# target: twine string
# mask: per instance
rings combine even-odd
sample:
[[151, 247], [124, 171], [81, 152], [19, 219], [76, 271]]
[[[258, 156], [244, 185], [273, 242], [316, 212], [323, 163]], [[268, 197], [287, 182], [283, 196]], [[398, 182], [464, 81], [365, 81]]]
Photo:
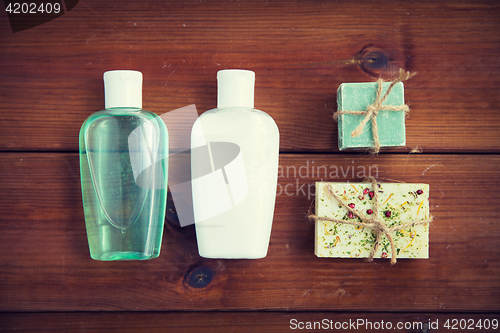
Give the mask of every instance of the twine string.
[[337, 201], [340, 205], [359, 218], [362, 222], [338, 219], [326, 217], [322, 217], [312, 214], [308, 217], [317, 221], [326, 221], [352, 225], [355, 226], [366, 227], [372, 230], [376, 235], [376, 240], [373, 248], [368, 257], [368, 261], [373, 261], [374, 256], [380, 245], [382, 240], [382, 236], [386, 235], [391, 247], [391, 265], [394, 265], [397, 261], [397, 254], [394, 240], [391, 233], [413, 226], [425, 224], [432, 222], [433, 216], [431, 215], [423, 220], [407, 222], [400, 225], [389, 228], [387, 227], [380, 216], [380, 205], [378, 193], [378, 182], [373, 176], [367, 179], [372, 183], [372, 187], [374, 195], [373, 213], [374, 217], [372, 218], [368, 218], [361, 213], [353, 209], [339, 197], [334, 192], [331, 184], [325, 185], [325, 189], [330, 196]]
[[415, 73], [411, 73], [400, 68], [398, 78], [391, 82], [391, 83], [383, 96], [382, 94], [383, 82], [382, 78], [377, 79], [377, 88], [375, 101], [371, 104], [367, 106], [366, 111], [352, 111], [340, 110], [334, 113], [333, 118], [337, 121], [339, 116], [344, 114], [359, 115], [365, 115], [365, 116], [358, 126], [351, 133], [351, 137], [357, 137], [362, 133], [368, 121], [372, 120], [372, 129], [374, 144], [371, 152], [376, 155], [380, 150], [380, 142], [378, 132], [378, 128], [376, 119], [379, 111], [404, 111], [406, 117], [411, 109], [405, 104], [397, 106], [383, 105], [384, 100], [385, 101], [395, 85], [399, 82], [407, 80], [417, 74]]

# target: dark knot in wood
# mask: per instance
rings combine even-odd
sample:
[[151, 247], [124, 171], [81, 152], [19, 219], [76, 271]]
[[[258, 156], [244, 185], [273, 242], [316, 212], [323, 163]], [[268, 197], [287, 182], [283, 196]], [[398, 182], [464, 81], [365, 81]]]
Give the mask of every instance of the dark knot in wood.
[[197, 265], [192, 267], [185, 273], [185, 281], [190, 287], [195, 288], [203, 288], [210, 284], [215, 274], [215, 273], [210, 267], [203, 265]]

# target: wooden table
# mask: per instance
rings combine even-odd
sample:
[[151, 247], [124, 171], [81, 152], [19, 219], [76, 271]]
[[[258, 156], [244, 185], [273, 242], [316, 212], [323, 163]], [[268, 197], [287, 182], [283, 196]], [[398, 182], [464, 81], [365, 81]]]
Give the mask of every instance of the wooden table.
[[[292, 1], [288, 2], [234, 1], [124, 1], [116, 2], [83, 0], [60, 18], [13, 34], [5, 11], [0, 18], [0, 331], [48, 331], [123, 332], [290, 332], [318, 322], [332, 331], [371, 332], [382, 322], [404, 323], [400, 332], [442, 332], [474, 324], [475, 331], [492, 332], [475, 326], [500, 319], [500, 3], [493, 1]], [[208, 260], [198, 255], [194, 228], [176, 226], [172, 201], [169, 206], [160, 258], [148, 261], [102, 262], [90, 260], [82, 209], [78, 157], [78, 132], [85, 118], [104, 107], [102, 73], [110, 69], [134, 69], [144, 72], [144, 108], [160, 114], [194, 103], [199, 113], [216, 106], [216, 72], [230, 67], [256, 71], [256, 107], [269, 113], [276, 121], [281, 132], [280, 163], [284, 170], [302, 167], [302, 175], [280, 173], [279, 186], [291, 185], [287, 194], [278, 195], [268, 256], [259, 260]], [[378, 178], [427, 183], [431, 186], [430, 206], [435, 219], [430, 228], [430, 258], [426, 260], [400, 260], [392, 267], [388, 260], [326, 259], [314, 256], [314, 224], [306, 217], [314, 199], [314, 181], [359, 181], [358, 175], [350, 173], [334, 178], [313, 172], [319, 166], [376, 168]], [[390, 76], [399, 66], [419, 74], [405, 84], [405, 98], [411, 109], [407, 125], [407, 147], [385, 150], [375, 157], [362, 151], [338, 152], [337, 128], [331, 114], [336, 108], [336, 90], [342, 82], [374, 81], [379, 75]], [[376, 60], [360, 60], [369, 51], [377, 50], [390, 58], [377, 69], [366, 68]], [[350, 65], [339, 60], [354, 59]], [[426, 325], [410, 327], [415, 321]], [[422, 153], [410, 153], [417, 146]]]

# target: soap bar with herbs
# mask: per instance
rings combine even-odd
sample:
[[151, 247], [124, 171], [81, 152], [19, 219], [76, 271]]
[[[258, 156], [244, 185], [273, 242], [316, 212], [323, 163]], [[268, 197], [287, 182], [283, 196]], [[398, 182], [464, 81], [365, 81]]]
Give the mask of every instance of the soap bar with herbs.
[[[381, 183], [378, 189], [379, 204], [379, 214], [385, 224], [389, 228], [408, 222], [416, 222], [421, 221], [429, 217], [429, 184]], [[376, 236], [370, 228], [328, 221], [317, 220], [315, 227], [315, 254], [319, 257], [352, 258], [365, 258], [369, 256], [374, 246]], [[369, 218], [374, 211], [374, 204], [372, 183], [336, 183], [316, 182], [316, 216], [363, 222], [358, 217], [354, 216], [338, 203], [328, 192], [326, 185], [330, 184], [335, 195], [356, 211]], [[398, 258], [428, 258], [429, 223], [406, 228], [392, 233], [396, 248]], [[382, 258], [391, 257], [391, 246], [385, 234], [373, 258]]]
[[[338, 110], [349, 111], [365, 111], [368, 106], [375, 102], [378, 82], [367, 82], [365, 83], [345, 83], [341, 84], [337, 91], [337, 100]], [[358, 126], [364, 118], [364, 114], [357, 115], [347, 114], [341, 114], [338, 118], [338, 144], [340, 150], [351, 148], [369, 148], [374, 146], [374, 140], [371, 120], [366, 124], [362, 133], [356, 137], [352, 137], [351, 134]], [[405, 146], [406, 142], [405, 127], [405, 111], [379, 111], [376, 119], [377, 121], [379, 139], [381, 147], [392, 147]], [[400, 106], [404, 104], [404, 87], [402, 82], [398, 82], [392, 89], [382, 105]], [[389, 82], [383, 82], [382, 97], [391, 83]]]

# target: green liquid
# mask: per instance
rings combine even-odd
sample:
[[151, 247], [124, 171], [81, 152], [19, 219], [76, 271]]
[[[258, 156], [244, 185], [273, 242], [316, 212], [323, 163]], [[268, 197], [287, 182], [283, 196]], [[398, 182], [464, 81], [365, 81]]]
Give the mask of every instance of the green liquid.
[[97, 260], [142, 260], [158, 257], [162, 238], [167, 194], [168, 154], [168, 133], [163, 120], [151, 112], [135, 109], [114, 109], [96, 112], [85, 121], [80, 132], [80, 164], [83, 202], [88, 240], [91, 257]]

